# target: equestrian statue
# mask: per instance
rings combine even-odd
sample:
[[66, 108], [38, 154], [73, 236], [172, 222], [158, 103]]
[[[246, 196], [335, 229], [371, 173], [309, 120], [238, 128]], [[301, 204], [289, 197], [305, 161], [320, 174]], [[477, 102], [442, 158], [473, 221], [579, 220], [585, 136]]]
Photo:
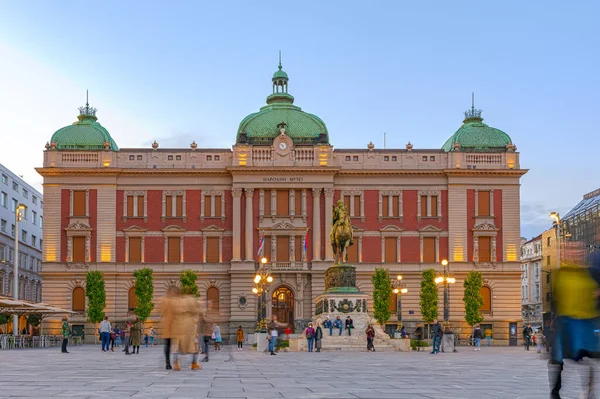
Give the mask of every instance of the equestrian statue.
[[348, 210], [342, 200], [338, 200], [337, 205], [333, 205], [332, 220], [332, 229], [330, 235], [331, 243], [335, 259], [335, 265], [343, 264], [347, 260], [347, 254], [344, 260], [344, 254], [349, 246], [353, 244], [353, 233]]

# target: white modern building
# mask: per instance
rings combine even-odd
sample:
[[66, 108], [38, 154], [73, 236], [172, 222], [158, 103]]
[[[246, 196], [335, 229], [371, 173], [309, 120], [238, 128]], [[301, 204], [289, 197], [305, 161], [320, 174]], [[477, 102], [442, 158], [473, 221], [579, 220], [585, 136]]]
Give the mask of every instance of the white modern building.
[[[41, 300], [41, 276], [43, 209], [43, 199], [42, 194], [28, 184], [21, 178], [13, 173], [0, 163], [0, 295], [13, 297], [13, 273], [15, 257], [15, 233], [19, 236], [19, 298], [26, 300], [38, 302]], [[27, 206], [23, 212], [23, 218], [18, 224], [18, 233], [16, 231], [15, 209], [20, 204]]]
[[522, 292], [522, 313], [524, 323], [530, 323], [534, 325], [541, 325], [542, 321], [543, 304], [542, 297], [542, 284], [543, 280], [542, 273], [542, 235], [525, 242], [521, 246], [521, 258], [522, 280], [521, 288]]

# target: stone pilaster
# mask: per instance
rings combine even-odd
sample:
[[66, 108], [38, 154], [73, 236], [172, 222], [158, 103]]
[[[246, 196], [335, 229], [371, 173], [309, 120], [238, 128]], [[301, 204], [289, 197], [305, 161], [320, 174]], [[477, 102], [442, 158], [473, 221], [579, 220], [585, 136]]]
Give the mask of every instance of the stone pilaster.
[[245, 226], [245, 261], [252, 261], [254, 256], [253, 243], [253, 209], [252, 204], [253, 200], [254, 188], [246, 188], [244, 190], [246, 198]]
[[321, 219], [320, 212], [320, 199], [322, 188], [313, 188], [313, 221], [312, 225], [313, 229], [313, 243], [312, 247], [313, 253], [313, 261], [321, 261], [321, 232], [320, 223]]
[[332, 227], [331, 223], [332, 219], [333, 195], [333, 188], [325, 188], [325, 251], [325, 261], [333, 261], [334, 259], [333, 249], [331, 245], [330, 235]]
[[233, 199], [233, 213], [232, 217], [233, 221], [233, 240], [232, 257], [232, 261], [241, 261], [241, 202], [242, 188], [233, 187], [232, 191]]

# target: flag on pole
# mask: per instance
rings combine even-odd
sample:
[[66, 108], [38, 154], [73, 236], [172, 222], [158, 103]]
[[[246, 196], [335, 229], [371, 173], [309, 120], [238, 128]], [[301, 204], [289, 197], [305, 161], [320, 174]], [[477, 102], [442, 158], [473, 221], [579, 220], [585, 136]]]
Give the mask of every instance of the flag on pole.
[[307, 253], [308, 239], [308, 229], [305, 236], [304, 245], [304, 251], [305, 255]]
[[257, 252], [257, 256], [260, 256], [261, 252], [263, 249], [265, 240], [264, 233], [262, 233], [259, 239], [259, 247]]

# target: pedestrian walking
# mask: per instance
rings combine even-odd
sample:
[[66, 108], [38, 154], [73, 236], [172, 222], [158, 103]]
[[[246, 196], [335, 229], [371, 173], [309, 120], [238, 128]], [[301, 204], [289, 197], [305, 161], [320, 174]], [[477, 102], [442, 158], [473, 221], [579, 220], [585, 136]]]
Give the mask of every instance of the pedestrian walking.
[[537, 332], [535, 334], [537, 350], [537, 353], [542, 353], [542, 350], [544, 345], [544, 341], [545, 337], [543, 335], [542, 328], [538, 328]]
[[313, 352], [313, 347], [315, 336], [315, 331], [312, 323], [309, 323], [308, 326], [305, 331], [305, 335], [307, 340], [308, 346], [308, 352]]
[[436, 354], [440, 352], [441, 339], [443, 335], [443, 331], [441, 326], [437, 319], [434, 319], [433, 322], [432, 330], [433, 340], [433, 349], [431, 353], [432, 354]]
[[374, 343], [375, 331], [372, 325], [368, 323], [368, 326], [365, 332], [366, 333], [367, 341], [367, 350], [373, 352], [375, 352]]
[[141, 338], [141, 333], [143, 329], [142, 323], [141, 322], [138, 317], [139, 316], [134, 316], [132, 325], [131, 326], [131, 345], [133, 348], [132, 354], [139, 354], [139, 349]]
[[212, 338], [214, 339], [215, 351], [220, 351], [221, 349], [222, 338], [221, 335], [220, 328], [218, 324], [215, 324], [213, 329], [213, 333]]
[[109, 350], [110, 338], [110, 334], [112, 330], [111, 327], [110, 323], [108, 320], [108, 316], [105, 316], [103, 321], [100, 324], [98, 331], [100, 335], [101, 339], [102, 348], [102, 352], [105, 352]]
[[173, 309], [175, 298], [174, 294], [168, 292], [166, 297], [163, 298], [161, 304], [161, 311], [160, 328], [164, 338], [164, 351], [166, 370], [171, 370], [172, 368], [170, 357], [171, 355], [171, 350], [173, 342], [173, 322], [174, 318], [173, 313]]
[[239, 325], [236, 335], [238, 347], [238, 351], [242, 351], [243, 350], [244, 332], [241, 325], [240, 327]]
[[492, 331], [490, 328], [486, 328], [485, 331], [485, 337], [487, 344], [488, 347], [491, 347]]
[[531, 337], [533, 333], [533, 331], [530, 324], [529, 324], [523, 328], [523, 335], [525, 347], [525, 348], [528, 352], [531, 345]]
[[153, 347], [155, 344], [156, 332], [154, 328], [152, 327], [151, 327], [148, 335], [149, 337], [149, 345]]
[[61, 348], [61, 353], [70, 353], [67, 351], [68, 339], [70, 338], [71, 334], [71, 327], [68, 322], [68, 318], [65, 314], [62, 319], [62, 332], [63, 338]]
[[348, 332], [348, 335], [351, 336], [351, 331], [354, 327], [353, 325], [353, 321], [351, 317], [349, 316], [348, 315], [345, 321], [345, 328]]
[[179, 356], [182, 355], [192, 354], [191, 370], [198, 370], [202, 367], [198, 363], [198, 348], [195, 340], [198, 334], [198, 317], [202, 310], [199, 302], [194, 295], [186, 295], [181, 298], [174, 299], [172, 329], [172, 334], [177, 344], [177, 351], [174, 355], [173, 371], [181, 371], [181, 367], [179, 361]]
[[129, 355], [133, 353], [129, 351], [131, 344], [131, 335], [132, 323], [129, 321], [127, 321], [124, 328], [124, 332], [125, 338], [124, 336], [125, 347], [123, 351], [124, 351], [126, 355]]
[[276, 320], [276, 318], [273, 318], [269, 326], [267, 338], [269, 341], [268, 349], [269, 349], [271, 355], [276, 355], [275, 350], [275, 348], [278, 336], [278, 324]]
[[112, 329], [110, 333], [110, 350], [114, 352], [115, 341], [117, 337], [116, 332], [116, 327]]
[[315, 331], [315, 344], [316, 352], [321, 352], [322, 344], [323, 332], [321, 326], [317, 326], [316, 330]]
[[[210, 341], [213, 331], [213, 327], [214, 323], [212, 317], [205, 308], [200, 315], [200, 334], [202, 341], [202, 351], [205, 355], [202, 361], [205, 362], [209, 362], [209, 353]], [[210, 308], [211, 304], [209, 302], [208, 307]]]
[[476, 351], [480, 351], [481, 346], [482, 332], [479, 324], [476, 324], [473, 330], [472, 336], [473, 334], [475, 348], [473, 349]]

